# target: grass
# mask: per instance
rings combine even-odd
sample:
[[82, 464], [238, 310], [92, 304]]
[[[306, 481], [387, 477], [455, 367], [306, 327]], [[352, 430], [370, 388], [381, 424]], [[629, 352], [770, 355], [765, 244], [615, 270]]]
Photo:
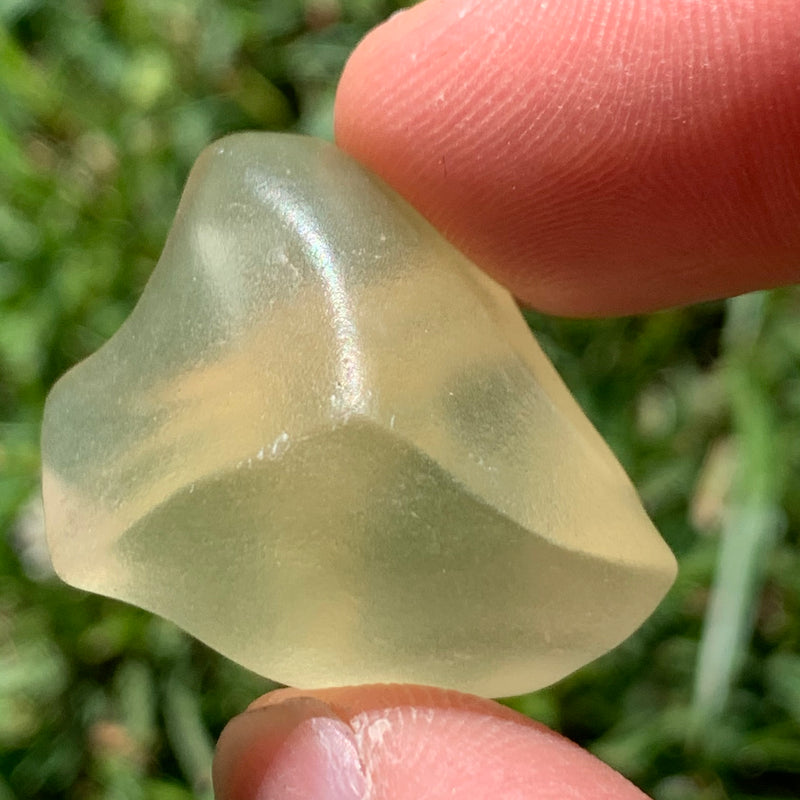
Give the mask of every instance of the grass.
[[[157, 259], [191, 163], [207, 142], [234, 129], [293, 129], [329, 137], [334, 84], [348, 53], [362, 33], [396, 7], [380, 0], [274, 0], [263, 2], [2, 0], [0, 7], [0, 425], [0, 800], [126, 798], [170, 800], [209, 796], [209, 761], [214, 739], [227, 719], [271, 684], [222, 659], [168, 624], [135, 609], [67, 588], [52, 577], [42, 550], [38, 438], [44, 395], [57, 376], [108, 338], [129, 312]], [[655, 616], [621, 647], [551, 689], [506, 701], [589, 747], [659, 800], [793, 797], [800, 778], [800, 392], [800, 290], [788, 289], [643, 317], [581, 323], [529, 314], [529, 321], [566, 380], [632, 476], [650, 513], [682, 562], [679, 581]]]

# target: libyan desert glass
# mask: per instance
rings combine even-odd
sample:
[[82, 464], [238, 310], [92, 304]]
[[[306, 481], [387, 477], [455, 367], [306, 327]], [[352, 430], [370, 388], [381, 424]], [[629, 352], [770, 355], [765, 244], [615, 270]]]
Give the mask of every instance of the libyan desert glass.
[[419, 682], [495, 696], [523, 692], [551, 683], [621, 642], [651, 612], [674, 578], [675, 560], [648, 520], [627, 477], [542, 354], [509, 294], [476, 269], [395, 193], [332, 145], [303, 137], [243, 133], [206, 149], [192, 172], [160, 261], [131, 317], [105, 346], [58, 381], [47, 402], [43, 432], [44, 492], [48, 538], [56, 570], [75, 586], [126, 600], [167, 617], [234, 660], [279, 682], [307, 687], [378, 681]]

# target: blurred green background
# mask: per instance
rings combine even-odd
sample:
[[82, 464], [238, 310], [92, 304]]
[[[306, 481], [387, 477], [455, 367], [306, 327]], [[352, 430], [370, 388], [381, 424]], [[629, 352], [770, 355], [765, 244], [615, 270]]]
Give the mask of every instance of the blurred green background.
[[[45, 393], [59, 374], [107, 340], [131, 309], [157, 259], [190, 165], [207, 142], [236, 129], [287, 129], [330, 137], [334, 86], [348, 54], [363, 33], [398, 7], [389, 0], [171, 0], [0, 0], [0, 723], [0, 800], [36, 798], [177, 800], [209, 797], [212, 744], [227, 719], [269, 686], [163, 622], [135, 609], [64, 587], [51, 575], [44, 549], [38, 482], [38, 435]], [[652, 516], [681, 560], [681, 575], [665, 603], [647, 625], [620, 648], [551, 689], [507, 701], [590, 748], [659, 800], [797, 797], [800, 789], [800, 289], [788, 289], [639, 318], [581, 322], [529, 315], [530, 322], [572, 389], [631, 474]]]

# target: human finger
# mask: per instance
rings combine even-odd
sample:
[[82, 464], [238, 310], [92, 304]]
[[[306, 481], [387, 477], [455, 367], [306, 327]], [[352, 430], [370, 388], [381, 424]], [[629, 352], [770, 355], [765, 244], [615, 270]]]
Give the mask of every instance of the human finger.
[[276, 798], [343, 800], [410, 800], [426, 799], [494, 800], [499, 797], [521, 800], [645, 800], [645, 796], [623, 777], [585, 751], [544, 726], [494, 702], [454, 692], [417, 686], [379, 685], [308, 691], [294, 689], [280, 690], [264, 696], [228, 725], [219, 740], [214, 769], [216, 800], [271, 800]]
[[352, 55], [340, 82], [336, 104], [336, 133], [338, 144], [388, 181], [464, 252], [527, 303], [546, 311], [572, 315], [598, 315], [646, 311], [800, 280], [800, 5], [794, 0], [708, 0], [560, 0], [551, 3], [526, 0], [430, 0], [395, 16], [368, 35]]

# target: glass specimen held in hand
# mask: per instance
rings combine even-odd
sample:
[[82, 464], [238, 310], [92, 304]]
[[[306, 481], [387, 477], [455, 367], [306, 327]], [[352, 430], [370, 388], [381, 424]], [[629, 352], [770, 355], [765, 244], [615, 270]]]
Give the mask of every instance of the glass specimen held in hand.
[[239, 133], [208, 147], [193, 169], [162, 256], [134, 312], [107, 344], [57, 382], [47, 402], [43, 433], [43, 485], [48, 538], [55, 567], [66, 582], [139, 605], [170, 619], [235, 661], [274, 680], [303, 687], [382, 681], [418, 682], [494, 696], [515, 694], [551, 683], [618, 644], [650, 613], [674, 579], [675, 560], [651, 524], [622, 468], [577, 406], [532, 337], [511, 296], [470, 263], [392, 190], [330, 144], [299, 136]]

